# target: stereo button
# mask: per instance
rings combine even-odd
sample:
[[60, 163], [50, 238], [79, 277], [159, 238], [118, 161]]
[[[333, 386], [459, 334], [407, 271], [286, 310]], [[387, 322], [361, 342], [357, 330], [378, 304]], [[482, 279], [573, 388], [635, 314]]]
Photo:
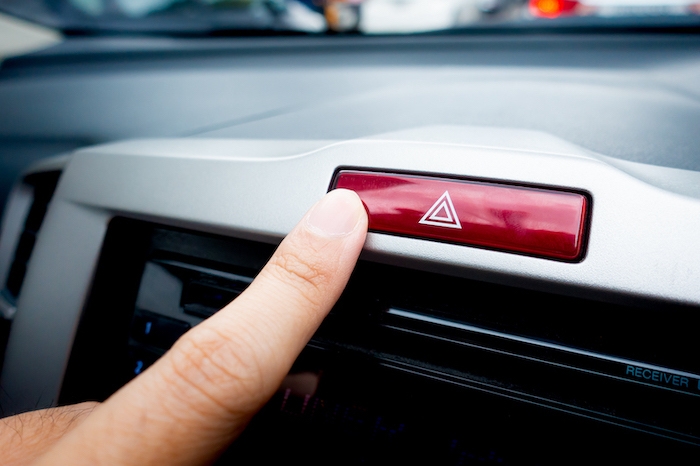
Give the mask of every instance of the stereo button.
[[169, 349], [190, 327], [189, 323], [159, 315], [154, 313], [143, 311], [136, 311], [132, 325], [131, 337], [139, 342], [163, 349]]

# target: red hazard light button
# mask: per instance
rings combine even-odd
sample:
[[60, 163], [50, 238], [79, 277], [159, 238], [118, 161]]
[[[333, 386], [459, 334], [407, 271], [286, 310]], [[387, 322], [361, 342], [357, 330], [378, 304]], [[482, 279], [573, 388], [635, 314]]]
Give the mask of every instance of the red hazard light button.
[[571, 261], [581, 258], [588, 201], [586, 196], [577, 193], [476, 181], [448, 180], [434, 177], [342, 170], [336, 176], [332, 187], [349, 189], [358, 193], [368, 210], [370, 230], [502, 250]]

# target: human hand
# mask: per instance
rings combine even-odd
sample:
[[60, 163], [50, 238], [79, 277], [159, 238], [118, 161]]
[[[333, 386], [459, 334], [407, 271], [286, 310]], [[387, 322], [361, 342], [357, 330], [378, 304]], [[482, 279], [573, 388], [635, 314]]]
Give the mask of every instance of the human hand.
[[359, 197], [352, 191], [336, 190], [328, 194], [312, 208], [281, 244], [271, 259], [248, 289], [218, 313], [186, 333], [159, 361], [96, 408], [53, 444], [36, 463], [41, 465], [64, 464], [107, 464], [114, 465], [141, 464], [195, 465], [210, 463], [241, 433], [252, 417], [275, 392], [296, 358], [341, 294], [353, 269], [363, 245], [367, 230], [367, 217]]

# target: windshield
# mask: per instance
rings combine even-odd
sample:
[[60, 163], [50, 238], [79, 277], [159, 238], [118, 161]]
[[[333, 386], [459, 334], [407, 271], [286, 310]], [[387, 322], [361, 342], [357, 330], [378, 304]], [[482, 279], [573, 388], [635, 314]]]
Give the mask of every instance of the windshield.
[[151, 33], [194, 34], [331, 33], [395, 34], [457, 29], [461, 30], [499, 28], [521, 29], [525, 28], [640, 27], [670, 27], [697, 28], [700, 24], [700, 0], [0, 0], [0, 9], [4, 12], [71, 33]]

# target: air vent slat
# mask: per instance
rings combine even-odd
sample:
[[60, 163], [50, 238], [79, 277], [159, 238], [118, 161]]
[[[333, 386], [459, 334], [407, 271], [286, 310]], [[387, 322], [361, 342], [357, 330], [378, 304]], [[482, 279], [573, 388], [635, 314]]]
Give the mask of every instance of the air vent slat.
[[37, 234], [42, 224], [50, 201], [56, 188], [61, 172], [57, 171], [30, 174], [24, 178], [23, 184], [33, 187], [33, 201], [25, 220], [23, 229], [16, 247], [5, 285], [7, 291], [11, 297], [16, 299], [19, 295], [26, 272], [28, 263], [36, 241]]

